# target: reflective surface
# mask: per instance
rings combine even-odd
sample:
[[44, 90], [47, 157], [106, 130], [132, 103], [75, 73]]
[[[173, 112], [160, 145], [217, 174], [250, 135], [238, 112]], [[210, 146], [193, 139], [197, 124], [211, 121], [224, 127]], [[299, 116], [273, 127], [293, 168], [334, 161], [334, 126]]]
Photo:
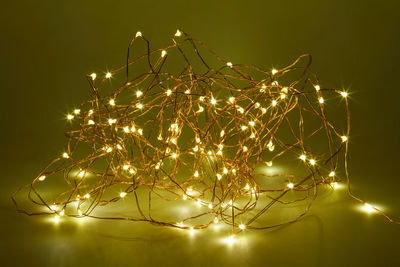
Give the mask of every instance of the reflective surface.
[[11, 193], [21, 185], [28, 183], [49, 160], [63, 151], [65, 140], [63, 134], [66, 112], [88, 97], [91, 92], [84, 75], [93, 72], [101, 73], [123, 64], [128, 41], [137, 30], [144, 32], [153, 40], [153, 47], [168, 45], [170, 36], [180, 27], [205, 43], [223, 57], [235, 63], [252, 63], [267, 68], [282, 67], [302, 53], [312, 53], [314, 60], [312, 69], [321, 77], [321, 84], [348, 90], [352, 114], [352, 128], [350, 138], [350, 168], [353, 190], [364, 199], [396, 218], [400, 217], [398, 165], [399, 137], [398, 84], [400, 36], [398, 6], [395, 1], [352, 3], [337, 1], [330, 3], [310, 1], [243, 2], [239, 3], [207, 1], [197, 2], [152, 2], [100, 3], [96, 1], [57, 3], [49, 2], [37, 4], [26, 1], [23, 5], [8, 3], [4, 6], [0, 24], [2, 35], [1, 50], [3, 54], [1, 66], [2, 96], [2, 167], [1, 208], [2, 260], [16, 266], [26, 265], [57, 266], [127, 266], [165, 265], [170, 266], [267, 266], [395, 266], [399, 264], [398, 243], [400, 236], [400, 226], [388, 223], [385, 219], [348, 198], [344, 189], [324, 190], [318, 198], [307, 217], [289, 226], [263, 231], [246, 231], [231, 244], [226, 239], [229, 235], [229, 229], [219, 226], [194, 232], [158, 227], [143, 223], [137, 223], [61, 218], [56, 224], [52, 217], [29, 217], [16, 213], [10, 199]]

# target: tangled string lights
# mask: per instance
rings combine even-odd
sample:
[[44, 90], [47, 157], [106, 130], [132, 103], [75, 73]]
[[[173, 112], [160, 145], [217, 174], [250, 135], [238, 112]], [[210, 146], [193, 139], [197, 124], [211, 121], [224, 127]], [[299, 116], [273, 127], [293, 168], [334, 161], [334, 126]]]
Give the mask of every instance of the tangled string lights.
[[[30, 215], [51, 214], [57, 218], [63, 216], [138, 221], [184, 229], [203, 229], [214, 223], [224, 223], [231, 226], [233, 235], [247, 229], [266, 229], [294, 222], [306, 214], [317, 195], [318, 187], [325, 184], [335, 188], [338, 182], [335, 173], [339, 167], [348, 183], [347, 161], [350, 120], [347, 92], [321, 87], [315, 74], [310, 70], [311, 55], [302, 55], [285, 68], [266, 71], [253, 65], [232, 64], [219, 57], [201, 42], [178, 30], [172, 38], [173, 44], [163, 49], [151, 50], [149, 41], [138, 31], [128, 47], [127, 61], [125, 65], [100, 77], [94, 73], [87, 76], [94, 96], [66, 117], [72, 128], [67, 131], [68, 145], [64, 153], [47, 165], [31, 183], [14, 193], [13, 199], [18, 211]], [[154, 199], [166, 205], [171, 202], [192, 202], [198, 205], [188, 217], [170, 215], [176, 219], [157, 219], [152, 212]], [[264, 225], [256, 222], [267, 214], [275, 205], [291, 205], [298, 202], [305, 203], [304, 210], [286, 221]], [[136, 213], [131, 216], [115, 216], [99, 215], [96, 211], [108, 204], [116, 203], [130, 197], [135, 201]], [[337, 129], [328, 118], [327, 101], [343, 105], [344, 129]], [[37, 187], [50, 180], [63, 180], [67, 188], [54, 196], [43, 196]], [[29, 212], [19, 207], [15, 196], [23, 188], [27, 188], [29, 201], [46, 209], [39, 212]], [[283, 162], [288, 162], [300, 170], [299, 174], [256, 172], [259, 167], [270, 169]], [[130, 60], [130, 49], [136, 41], [145, 42], [146, 53]], [[353, 195], [348, 187], [350, 195], [367, 207], [384, 215], [392, 222], [398, 223], [379, 210]], [[147, 192], [145, 200], [139, 196], [138, 190]], [[120, 81], [120, 86], [114, 87], [115, 81]], [[174, 58], [168, 67], [169, 56]], [[200, 54], [200, 50], [207, 53], [207, 57]], [[209, 62], [218, 62], [213, 68]], [[180, 67], [178, 71], [167, 71]]]

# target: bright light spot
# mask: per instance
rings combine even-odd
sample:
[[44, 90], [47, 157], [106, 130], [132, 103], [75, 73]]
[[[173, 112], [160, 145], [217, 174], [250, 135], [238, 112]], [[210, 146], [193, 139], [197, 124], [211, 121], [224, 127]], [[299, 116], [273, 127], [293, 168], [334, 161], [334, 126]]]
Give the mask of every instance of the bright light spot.
[[75, 117], [73, 115], [69, 114], [68, 113], [67, 118], [69, 120], [71, 120]]
[[277, 105], [277, 101], [275, 100], [273, 100], [271, 104], [273, 105], [271, 106], [276, 106]]
[[247, 185], [243, 188], [246, 190], [249, 190], [250, 189], [250, 185], [249, 184], [245, 184]]
[[281, 93], [283, 94], [280, 95], [281, 99], [285, 99], [286, 98], [286, 94]]
[[294, 184], [292, 183], [288, 183], [287, 186], [289, 189], [293, 189], [294, 188]]
[[217, 102], [215, 98], [213, 97], [212, 97], [210, 102], [211, 102], [212, 105], [215, 105]]
[[223, 173], [226, 174], [228, 173], [228, 169], [225, 167], [224, 166]]
[[135, 36], [137, 38], [138, 37], [142, 37], [142, 33], [139, 31], [138, 31]]
[[311, 165], [315, 165], [316, 163], [317, 162], [313, 159], [310, 159], [310, 163]]
[[320, 97], [319, 99], [319, 103], [323, 104], [324, 102], [324, 101], [323, 97]]
[[162, 50], [161, 55], [161, 57], [165, 57], [167, 54], [166, 50]]
[[248, 150], [247, 146], [243, 146], [243, 150], [244, 152], [248, 151]]
[[243, 230], [247, 228], [246, 227], [244, 224], [240, 224], [239, 227], [242, 231]]
[[222, 179], [222, 175], [218, 173], [217, 175], [216, 175], [218, 180], [221, 180]]
[[112, 74], [110, 72], [106, 73], [106, 77], [105, 75], [106, 78], [111, 78]]
[[139, 109], [142, 109], [143, 108], [143, 104], [139, 103], [135, 106]]
[[282, 88], [281, 92], [282, 91], [284, 93], [288, 93], [288, 89], [289, 88], [286, 87]]
[[241, 130], [244, 131], [247, 129], [247, 126], [243, 125], [242, 127], [241, 125]]
[[43, 175], [38, 178], [40, 180], [38, 181], [43, 181], [47, 178], [45, 177], [47, 176]]
[[214, 223], [218, 223], [219, 221], [218, 217], [215, 217], [214, 219]]
[[250, 121], [249, 124], [251, 126], [255, 126], [255, 122], [254, 121]]
[[347, 136], [341, 136], [342, 142], [346, 142], [348, 140]]
[[123, 198], [128, 194], [125, 192], [121, 192], [120, 195], [121, 198]]
[[329, 174], [329, 177], [334, 177], [335, 176], [335, 172], [333, 171], [332, 170]]
[[84, 195], [84, 198], [89, 199], [90, 198], [90, 194], [88, 193]]
[[197, 171], [195, 171], [194, 176], [194, 177], [198, 177], [199, 176], [199, 172]]
[[91, 76], [92, 80], [95, 80], [97, 76], [96, 73], [93, 73], [89, 76]]
[[125, 133], [129, 133], [130, 131], [129, 127], [127, 126], [126, 125], [123, 129]]
[[88, 122], [89, 125], [94, 125], [96, 123], [94, 121], [90, 119]]
[[178, 37], [182, 35], [181, 31], [178, 29], [175, 34], [176, 37]]
[[268, 165], [266, 166], [271, 167], [272, 165], [272, 161], [269, 161], [265, 163]]
[[232, 68], [233, 64], [231, 62], [227, 62], [226, 64], [228, 67]]
[[313, 86], [315, 87], [316, 91], [319, 91], [320, 90], [320, 86], [318, 85]]
[[225, 242], [230, 245], [234, 243], [235, 243], [236, 239], [235, 241], [235, 236], [233, 235], [231, 235], [225, 239], [224, 242]]
[[114, 119], [110, 118], [109, 120], [108, 118], [108, 123], [111, 125], [115, 123], [116, 123], [116, 119]]
[[208, 205], [209, 210], [210, 209], [214, 208], [213, 207], [211, 203]]
[[54, 218], [54, 222], [57, 223], [59, 222], [59, 215], [55, 215]]
[[371, 205], [367, 203], [364, 203], [364, 210], [368, 212], [375, 212], [376, 211], [374, 207]]
[[332, 188], [336, 189], [340, 188], [340, 185], [336, 182], [332, 182], [331, 184]]
[[220, 137], [223, 137], [225, 133], [225, 131], [223, 130], [221, 130], [220, 135]]
[[275, 75], [278, 71], [279, 70], [273, 69], [271, 71], [272, 75]]
[[234, 97], [230, 97], [229, 100], [229, 102], [233, 104], [235, 100], [235, 98]]
[[65, 159], [69, 158], [69, 157], [68, 153], [64, 152], [62, 156], [64, 157], [62, 158], [67, 158]]
[[136, 92], [136, 96], [139, 97], [143, 95], [143, 92], [139, 90]]
[[74, 112], [76, 114], [80, 114], [81, 109], [80, 111], [80, 109], [75, 109]]
[[299, 158], [304, 161], [306, 160], [306, 155], [302, 154]]
[[114, 99], [110, 99], [109, 102], [110, 105], [113, 106], [115, 105], [115, 100]]
[[64, 216], [65, 212], [63, 209], [59, 214], [60, 216]]
[[166, 93], [168, 97], [169, 96], [172, 94], [172, 90], [168, 89]]
[[340, 94], [345, 98], [348, 96], [348, 93], [344, 91], [343, 90]]
[[178, 156], [178, 154], [177, 153], [173, 153], [172, 156], [175, 160]]

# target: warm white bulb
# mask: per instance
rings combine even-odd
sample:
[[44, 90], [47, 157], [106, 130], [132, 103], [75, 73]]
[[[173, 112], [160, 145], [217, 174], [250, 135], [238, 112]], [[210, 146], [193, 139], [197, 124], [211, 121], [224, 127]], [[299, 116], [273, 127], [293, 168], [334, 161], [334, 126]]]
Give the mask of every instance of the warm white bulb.
[[38, 178], [40, 180], [38, 181], [43, 181], [47, 178], [45, 177], [47, 176], [43, 175]]
[[212, 105], [215, 105], [217, 102], [215, 98], [213, 97], [212, 97], [211, 101], [210, 101]]
[[114, 99], [110, 99], [109, 102], [110, 105], [113, 106], [115, 105], [115, 100]]
[[167, 54], [166, 50], [162, 50], [161, 55], [161, 57], [165, 57]]
[[288, 183], [287, 186], [289, 189], [293, 189], [294, 188], [294, 184], [292, 183]]
[[348, 140], [347, 136], [341, 136], [342, 142], [346, 142]]
[[316, 163], [317, 162], [313, 159], [310, 159], [310, 163], [311, 165], [315, 165]]
[[306, 160], [306, 155], [302, 154], [299, 158], [304, 161]]
[[343, 90], [340, 94], [345, 98], [348, 96], [348, 93], [344, 91]]
[[181, 31], [178, 29], [175, 34], [176, 37], [178, 37], [182, 35]]
[[106, 78], [111, 78], [112, 74], [110, 72], [106, 73], [106, 77], [105, 75]]
[[228, 67], [232, 68], [233, 64], [231, 62], [227, 62], [226, 64]]
[[243, 224], [240, 224], [239, 227], [242, 231], [243, 230], [247, 227]]
[[121, 192], [120, 195], [121, 198], [123, 198], [128, 194], [125, 192]]
[[279, 70], [273, 69], [272, 68], [271, 72], [274, 76], [278, 71]]
[[313, 86], [315, 87], [316, 91], [319, 91], [320, 90], [320, 86], [318, 85]]
[[93, 73], [89, 76], [91, 76], [92, 80], [95, 80], [97, 76], [96, 73]]
[[142, 37], [142, 33], [139, 31], [138, 31], [135, 36], [137, 38], [138, 37]]
[[64, 152], [63, 154], [63, 158], [67, 158], [65, 159], [69, 158], [69, 157], [68, 153]]
[[324, 101], [323, 97], [320, 97], [319, 99], [319, 103], [323, 104], [324, 102]]
[[139, 97], [143, 95], [143, 92], [139, 90], [136, 92], [136, 96]]
[[271, 106], [276, 106], [277, 105], [277, 101], [275, 100], [273, 100], [271, 104], [273, 105]]
[[69, 120], [71, 120], [75, 117], [73, 115], [69, 114], [68, 113], [67, 118]]
[[335, 176], [335, 172], [333, 171], [332, 170], [329, 174], [330, 177], [334, 177]]

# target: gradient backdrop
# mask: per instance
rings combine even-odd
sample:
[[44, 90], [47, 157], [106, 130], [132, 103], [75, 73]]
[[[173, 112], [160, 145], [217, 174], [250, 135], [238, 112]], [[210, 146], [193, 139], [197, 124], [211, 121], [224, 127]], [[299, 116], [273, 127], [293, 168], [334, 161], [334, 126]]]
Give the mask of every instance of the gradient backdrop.
[[15, 212], [10, 196], [18, 187], [31, 181], [48, 161], [62, 151], [66, 141], [63, 132], [65, 125], [65, 113], [90, 95], [90, 89], [84, 75], [93, 72], [101, 73], [123, 64], [127, 45], [133, 34], [140, 29], [151, 40], [153, 49], [171, 43], [169, 38], [179, 27], [204, 42], [222, 57], [236, 63], [251, 63], [265, 68], [284, 67], [302, 53], [311, 53], [314, 59], [312, 68], [319, 76], [324, 85], [349, 90], [352, 116], [352, 129], [350, 139], [350, 167], [353, 189], [362, 198], [381, 207], [395, 218], [400, 218], [399, 134], [400, 20], [398, 1], [266, 1], [111, 1], [9, 1], [2, 3], [0, 21], [1, 140], [0, 249], [2, 266], [400, 266], [400, 225], [389, 224], [383, 217], [359, 211], [357, 203], [347, 197], [345, 191], [337, 191], [323, 198], [313, 206], [309, 215], [300, 222], [274, 230], [249, 232], [243, 240], [233, 247], [216, 242], [208, 232], [191, 235], [145, 224], [90, 221], [81, 223], [67, 222], [55, 225], [44, 218], [24, 216]]

